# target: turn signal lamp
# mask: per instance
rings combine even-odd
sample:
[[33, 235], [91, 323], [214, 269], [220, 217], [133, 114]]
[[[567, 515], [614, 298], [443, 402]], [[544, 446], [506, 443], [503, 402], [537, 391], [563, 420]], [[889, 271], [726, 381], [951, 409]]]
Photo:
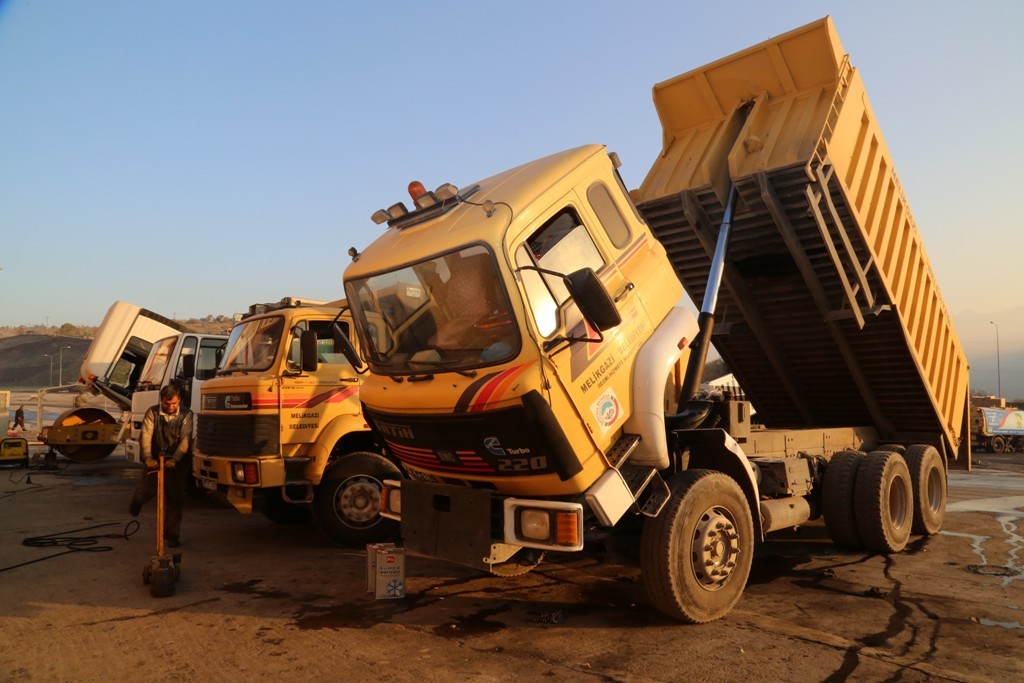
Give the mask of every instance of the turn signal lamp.
[[232, 463], [232, 478], [236, 483], [251, 484], [255, 485], [259, 483], [258, 469], [255, 463]]
[[573, 546], [582, 545], [580, 536], [581, 524], [581, 516], [571, 512], [555, 512], [555, 539], [557, 544], [563, 546]]

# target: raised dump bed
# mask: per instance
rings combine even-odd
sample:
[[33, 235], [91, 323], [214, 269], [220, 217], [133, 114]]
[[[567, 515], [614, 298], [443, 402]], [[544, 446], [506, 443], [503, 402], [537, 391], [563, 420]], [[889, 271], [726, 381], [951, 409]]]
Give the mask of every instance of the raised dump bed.
[[962, 467], [969, 467], [968, 365], [857, 70], [851, 67], [829, 17], [655, 86], [654, 97], [664, 131], [663, 149], [637, 194], [641, 211], [668, 252], [689, 296], [700, 307], [730, 184], [739, 195], [719, 299], [713, 343], [742, 384], [768, 428], [792, 428], [873, 425], [885, 440], [908, 443], [932, 442]]

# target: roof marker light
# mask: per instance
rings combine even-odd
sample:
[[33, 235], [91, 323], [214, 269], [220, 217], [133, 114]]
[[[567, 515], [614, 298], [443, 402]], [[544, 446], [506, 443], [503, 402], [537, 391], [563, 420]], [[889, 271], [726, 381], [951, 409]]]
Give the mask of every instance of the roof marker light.
[[445, 183], [437, 188], [434, 193], [441, 202], [455, 197], [458, 195], [458, 188], [454, 185], [450, 183]]
[[425, 209], [438, 203], [436, 196], [433, 192], [425, 192], [425, 193], [416, 198], [414, 203], [417, 209]]
[[389, 215], [387, 211], [383, 209], [381, 209], [372, 214], [371, 219], [375, 224], [380, 224], [384, 223], [389, 220]]

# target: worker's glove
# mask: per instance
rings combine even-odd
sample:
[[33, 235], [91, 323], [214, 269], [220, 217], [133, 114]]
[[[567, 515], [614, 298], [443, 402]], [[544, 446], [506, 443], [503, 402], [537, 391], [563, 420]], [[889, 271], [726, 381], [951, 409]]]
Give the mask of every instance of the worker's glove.
[[158, 469], [159, 465], [158, 460], [151, 458], [146, 458], [144, 461], [146, 468], [153, 470]]
[[164, 462], [165, 469], [175, 469], [177, 462], [172, 458], [166, 458]]

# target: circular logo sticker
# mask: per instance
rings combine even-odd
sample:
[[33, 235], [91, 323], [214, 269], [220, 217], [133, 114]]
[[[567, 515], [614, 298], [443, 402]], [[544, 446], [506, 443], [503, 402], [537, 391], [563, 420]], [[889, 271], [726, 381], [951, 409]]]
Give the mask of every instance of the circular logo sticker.
[[595, 404], [595, 416], [602, 427], [606, 428], [615, 423], [620, 413], [620, 405], [616, 397], [611, 392], [600, 397]]

